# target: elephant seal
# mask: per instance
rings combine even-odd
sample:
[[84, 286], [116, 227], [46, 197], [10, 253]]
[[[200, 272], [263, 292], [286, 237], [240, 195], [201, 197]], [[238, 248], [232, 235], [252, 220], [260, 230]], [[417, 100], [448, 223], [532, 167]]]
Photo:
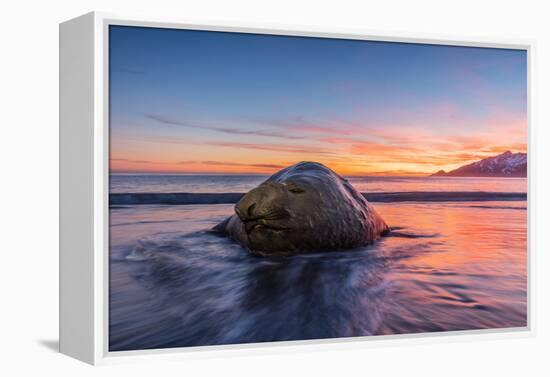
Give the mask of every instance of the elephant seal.
[[244, 195], [236, 205], [234, 214], [216, 226], [214, 230], [234, 239], [255, 255], [290, 255], [300, 253], [349, 249], [369, 244], [391, 230], [364, 197], [345, 179], [321, 163], [313, 162], [301, 162], [281, 170], [273, 175], [264, 182]]

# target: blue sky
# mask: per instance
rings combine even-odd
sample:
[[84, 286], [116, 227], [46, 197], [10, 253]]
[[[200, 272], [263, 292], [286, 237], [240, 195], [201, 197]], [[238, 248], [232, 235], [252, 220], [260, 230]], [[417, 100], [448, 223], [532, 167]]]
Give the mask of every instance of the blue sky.
[[526, 51], [512, 50], [378, 42], [117, 26], [110, 26], [110, 63], [111, 167], [118, 171], [219, 171], [238, 172], [259, 171], [254, 165], [282, 166], [301, 160], [317, 160], [346, 173], [408, 172], [417, 173], [449, 168], [508, 149], [525, 151], [526, 140]]

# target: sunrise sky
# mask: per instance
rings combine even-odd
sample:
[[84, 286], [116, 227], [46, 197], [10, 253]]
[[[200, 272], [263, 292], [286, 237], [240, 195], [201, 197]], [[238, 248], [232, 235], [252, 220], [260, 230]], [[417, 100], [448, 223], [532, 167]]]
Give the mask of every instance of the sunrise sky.
[[441, 169], [450, 170], [466, 163], [509, 150], [525, 152], [527, 139], [527, 84], [526, 51], [511, 50], [243, 34], [110, 26], [110, 152], [111, 172], [177, 173], [273, 173], [281, 168], [304, 160], [321, 162], [344, 175], [425, 175]]

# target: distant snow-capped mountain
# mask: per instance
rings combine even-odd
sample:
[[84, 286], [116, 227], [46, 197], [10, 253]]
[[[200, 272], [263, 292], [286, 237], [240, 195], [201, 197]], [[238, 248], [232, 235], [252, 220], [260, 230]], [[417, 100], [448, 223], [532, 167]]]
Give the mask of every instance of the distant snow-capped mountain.
[[496, 156], [486, 158], [479, 161], [462, 166], [449, 172], [441, 170], [432, 175], [434, 176], [451, 176], [474, 177], [527, 177], [527, 153], [512, 153], [508, 151], [505, 152]]

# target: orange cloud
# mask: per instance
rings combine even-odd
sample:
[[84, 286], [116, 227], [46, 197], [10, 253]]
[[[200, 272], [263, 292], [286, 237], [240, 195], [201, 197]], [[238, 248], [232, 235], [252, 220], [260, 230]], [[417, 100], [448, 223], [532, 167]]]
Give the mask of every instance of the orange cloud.
[[[271, 173], [283, 167], [302, 160], [311, 160], [323, 163], [342, 174], [351, 175], [377, 174], [406, 175], [428, 174], [441, 169], [451, 170], [468, 163], [509, 150], [516, 152], [527, 152], [527, 120], [525, 115], [494, 112], [486, 116], [473, 120], [452, 104], [437, 104], [423, 114], [412, 116], [401, 124], [397, 123], [388, 125], [357, 121], [338, 124], [331, 120], [319, 125], [299, 119], [269, 123], [287, 130], [274, 133], [264, 130], [259, 132], [230, 129], [214, 129], [228, 134], [225, 139], [172, 137], [158, 134], [154, 137], [138, 139], [132, 135], [118, 136], [112, 140], [111, 150], [118, 152], [111, 160], [111, 170], [116, 171], [244, 173]], [[290, 134], [286, 142], [274, 142], [272, 136]], [[433, 126], [436, 122], [449, 122], [453, 127]], [[425, 117], [430, 125], [421, 125]]]

